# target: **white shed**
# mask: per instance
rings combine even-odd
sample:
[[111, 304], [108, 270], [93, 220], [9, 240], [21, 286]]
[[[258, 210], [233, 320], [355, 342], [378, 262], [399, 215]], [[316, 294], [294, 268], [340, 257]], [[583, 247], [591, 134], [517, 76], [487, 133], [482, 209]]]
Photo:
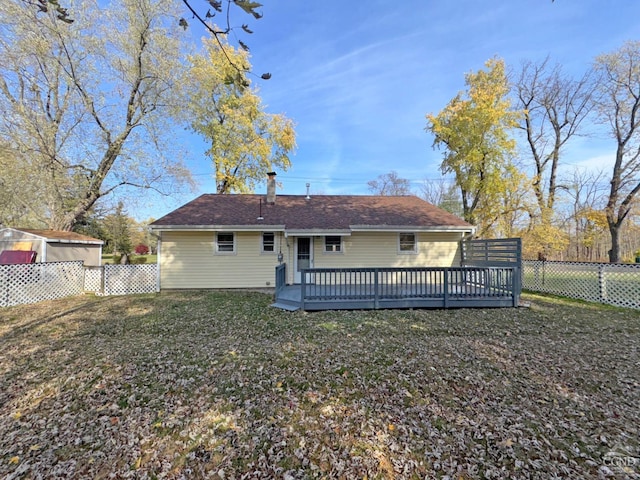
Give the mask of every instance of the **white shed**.
[[76, 261], [81, 260], [88, 266], [97, 266], [101, 265], [102, 248], [104, 241], [73, 232], [50, 230], [31, 229], [1, 228], [0, 233], [0, 252], [6, 250], [28, 250], [37, 252], [36, 262]]

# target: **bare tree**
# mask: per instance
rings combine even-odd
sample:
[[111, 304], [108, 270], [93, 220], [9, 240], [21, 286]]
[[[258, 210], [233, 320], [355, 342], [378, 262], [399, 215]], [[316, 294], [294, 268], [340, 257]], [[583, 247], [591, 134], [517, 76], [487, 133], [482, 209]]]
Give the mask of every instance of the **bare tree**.
[[588, 72], [576, 81], [563, 74], [560, 66], [550, 67], [548, 58], [540, 63], [527, 62], [523, 64], [514, 86], [518, 109], [525, 112], [519, 126], [523, 130], [534, 165], [533, 190], [537, 201], [542, 223], [548, 223], [553, 212], [558, 188], [557, 175], [563, 148], [572, 137], [580, 134], [583, 120], [588, 116], [592, 107], [591, 101], [594, 85], [592, 72]]
[[368, 181], [367, 184], [370, 191], [375, 195], [387, 196], [402, 195], [410, 195], [412, 194], [409, 180], [399, 177], [396, 171], [392, 171], [385, 174], [379, 175], [377, 179]]
[[421, 187], [421, 197], [427, 201], [457, 216], [462, 217], [463, 213], [462, 201], [455, 181], [444, 178], [433, 180], [425, 180]]
[[610, 262], [620, 262], [620, 230], [632, 208], [634, 199], [640, 190], [640, 41], [635, 41], [624, 44], [618, 51], [597, 57], [595, 63], [596, 70], [599, 74], [598, 88], [600, 93], [595, 103], [599, 118], [609, 126], [611, 135], [616, 140], [616, 149], [615, 160], [611, 176], [609, 193], [605, 211], [611, 239]]

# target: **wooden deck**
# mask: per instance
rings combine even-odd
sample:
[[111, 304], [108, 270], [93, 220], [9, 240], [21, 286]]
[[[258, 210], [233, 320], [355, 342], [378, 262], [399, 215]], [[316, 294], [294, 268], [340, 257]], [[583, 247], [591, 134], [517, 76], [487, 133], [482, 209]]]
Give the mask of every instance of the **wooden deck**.
[[280, 265], [277, 274], [275, 307], [291, 310], [370, 309], [403, 308], [457, 308], [480, 307], [514, 307], [518, 305], [520, 293], [520, 269], [513, 267], [473, 267], [429, 268], [373, 268], [311, 269], [303, 271], [301, 284], [283, 285], [285, 265]]

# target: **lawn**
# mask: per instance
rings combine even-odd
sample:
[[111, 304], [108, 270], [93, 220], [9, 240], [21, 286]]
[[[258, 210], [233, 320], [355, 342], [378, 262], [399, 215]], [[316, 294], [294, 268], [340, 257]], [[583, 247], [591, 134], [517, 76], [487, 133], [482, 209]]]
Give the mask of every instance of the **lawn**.
[[[131, 260], [136, 259], [145, 258], [144, 263], [151, 264], [155, 264], [157, 261], [157, 255], [155, 254], [141, 255], [137, 255], [133, 254], [130, 258]], [[103, 254], [101, 258], [102, 258], [102, 264], [115, 264], [114, 259], [112, 254]]]
[[101, 298], [86, 296], [0, 310], [0, 478], [346, 478], [457, 478], [632, 478], [640, 473], [640, 312], [527, 296], [531, 308], [504, 309], [289, 313], [268, 307], [270, 296], [252, 292], [173, 293], [157, 295]]

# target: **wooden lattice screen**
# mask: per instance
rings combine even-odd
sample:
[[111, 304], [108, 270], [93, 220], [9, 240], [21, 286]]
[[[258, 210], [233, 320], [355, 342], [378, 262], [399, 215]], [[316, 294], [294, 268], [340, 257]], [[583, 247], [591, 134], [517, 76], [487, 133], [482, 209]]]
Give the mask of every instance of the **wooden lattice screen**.
[[157, 264], [142, 264], [140, 265], [104, 265], [104, 295], [123, 295], [149, 293], [154, 293], [158, 291], [157, 284]]
[[122, 295], [146, 293], [154, 293], [158, 291], [157, 264], [131, 265], [107, 265], [100, 267], [84, 267], [81, 261], [74, 262], [58, 262], [10, 265], [0, 265], [0, 307], [34, 303], [45, 300], [50, 300], [89, 292], [98, 295]]
[[45, 300], [50, 300], [80, 294], [83, 290], [84, 278], [83, 263], [79, 260], [69, 262], [60, 262], [8, 265], [0, 265], [0, 306], [9, 306], [33, 303]]

